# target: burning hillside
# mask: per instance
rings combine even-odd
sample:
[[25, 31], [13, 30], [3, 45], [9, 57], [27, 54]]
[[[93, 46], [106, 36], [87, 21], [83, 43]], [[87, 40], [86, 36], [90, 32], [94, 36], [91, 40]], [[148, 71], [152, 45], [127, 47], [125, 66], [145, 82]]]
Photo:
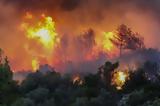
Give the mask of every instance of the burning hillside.
[[[10, 0], [3, 0], [0, 2], [1, 12], [0, 19], [2, 23], [0, 26], [0, 32], [1, 38], [0, 45], [10, 59], [11, 66], [15, 71], [28, 70], [32, 70], [32, 67], [37, 67], [42, 64], [48, 64], [54, 67], [58, 70], [62, 72], [80, 71], [85, 72], [91, 70], [95, 71], [96, 68], [107, 60], [114, 60], [118, 57], [120, 53], [119, 49], [131, 49], [139, 48], [143, 46], [142, 41], [138, 39], [140, 34], [144, 39], [144, 43], [146, 47], [158, 48], [159, 39], [156, 39], [158, 35], [159, 29], [159, 22], [157, 16], [158, 15], [154, 13], [160, 8], [155, 4], [159, 4], [155, 1], [150, 5], [144, 1], [140, 2], [137, 0], [133, 1], [129, 1], [125, 0], [121, 2], [117, 0], [110, 1], [104, 0], [101, 1], [97, 0], [88, 0], [88, 2], [81, 0], [62, 0], [58, 1], [54, 0], [41, 1], [37, 0], [26, 1]], [[135, 36], [124, 37], [122, 32], [121, 34], [122, 36], [116, 37], [117, 33], [117, 26], [121, 25], [123, 23], [128, 27], [132, 28], [132, 31], [128, 30], [127, 34], [131, 33]], [[8, 47], [11, 46], [6, 42], [11, 42], [12, 48]], [[125, 52], [122, 50], [122, 56]], [[29, 4], [36, 4], [33, 6]], [[138, 42], [135, 46], [135, 42]], [[138, 8], [133, 8], [136, 6]], [[123, 42], [120, 41], [123, 39]], [[37, 68], [34, 68], [35, 71]], [[131, 40], [131, 38], [135, 40]], [[156, 7], [158, 8], [151, 8]]]
[[[22, 30], [26, 36], [27, 40], [28, 40], [24, 46], [28, 55], [30, 55], [32, 67], [33, 70], [37, 70], [39, 66], [39, 65], [44, 63], [43, 60], [47, 60], [45, 62], [48, 64], [55, 66], [56, 68], [60, 70], [64, 70], [67, 66], [58, 66], [62, 64], [66, 65], [68, 61], [74, 62], [72, 63], [74, 64], [78, 64], [84, 61], [95, 61], [99, 58], [100, 54], [100, 53], [104, 53], [104, 55], [109, 56], [113, 55], [116, 49], [114, 45], [111, 41], [114, 37], [114, 33], [110, 32], [107, 32], [101, 33], [102, 37], [100, 37], [96, 36], [96, 34], [94, 30], [90, 29], [79, 35], [74, 37], [63, 35], [60, 36], [60, 34], [56, 32], [55, 21], [54, 23], [52, 17], [48, 16], [44, 14], [38, 15], [41, 17], [40, 18], [35, 15], [34, 15], [29, 12], [28, 11], [24, 17], [24, 20], [21, 25]], [[59, 67], [64, 68], [64, 69], [60, 69]], [[83, 49], [81, 50], [78, 49]]]
[[75, 66], [84, 62], [95, 62], [100, 58], [101, 54], [103, 54], [107, 57], [111, 59], [114, 56], [118, 56], [118, 52], [120, 51], [120, 57], [121, 55], [122, 49], [129, 49], [131, 50], [142, 49], [144, 46], [143, 40], [140, 39], [140, 35], [131, 31], [132, 30], [125, 25], [122, 25], [118, 27], [117, 31], [113, 32], [105, 32], [101, 33], [101, 36], [97, 36], [94, 30], [90, 29], [77, 36], [72, 36], [61, 35], [57, 33], [55, 27], [55, 23], [51, 17], [44, 14], [39, 15], [40, 19], [32, 14], [28, 12], [27, 12], [24, 18], [25, 21], [21, 23], [21, 28], [25, 35], [28, 40], [26, 44], [25, 45], [26, 52], [30, 55], [32, 67], [33, 70], [37, 70], [38, 66], [44, 63], [44, 59], [46, 63], [56, 67], [58, 70], [62, 70], [62, 71], [66, 70], [66, 68], [67, 62], [71, 62]]

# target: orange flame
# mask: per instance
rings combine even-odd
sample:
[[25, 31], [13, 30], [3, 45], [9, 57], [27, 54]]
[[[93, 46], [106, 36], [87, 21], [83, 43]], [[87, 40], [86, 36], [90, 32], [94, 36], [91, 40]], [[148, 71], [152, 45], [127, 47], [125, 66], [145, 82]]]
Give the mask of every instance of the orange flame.
[[129, 75], [128, 71], [116, 71], [113, 73], [112, 84], [113, 85], [115, 85], [117, 89], [117, 90], [121, 90], [127, 80], [129, 80]]
[[115, 37], [115, 33], [113, 32], [104, 32], [100, 35], [102, 36], [97, 36], [96, 38], [96, 42], [98, 50], [98, 51], [106, 53], [107, 55], [111, 57], [117, 54], [117, 48], [116, 47], [111, 40], [112, 39], [116, 38]]
[[39, 69], [39, 63], [37, 59], [33, 59], [32, 62], [32, 67], [33, 71], [35, 71]]
[[104, 32], [104, 41], [102, 42], [103, 44], [103, 48], [107, 51], [112, 51], [114, 47], [113, 43], [110, 41], [110, 40], [114, 38], [114, 33], [112, 32]]
[[42, 14], [39, 20], [39, 18], [34, 19], [32, 18], [33, 16], [31, 13], [27, 12], [25, 18], [26, 19], [31, 19], [26, 21], [22, 22], [21, 27], [24, 32], [25, 32], [26, 36], [26, 38], [31, 42], [28, 42], [25, 46], [26, 51], [31, 55], [31, 62], [32, 68], [34, 71], [38, 69], [41, 61], [40, 62], [37, 60], [41, 60], [41, 58], [45, 58], [49, 65], [49, 60], [51, 57], [53, 52], [57, 46], [60, 41], [60, 40], [57, 33], [56, 34], [55, 23], [52, 18], [53, 17], [47, 16], [44, 15], [46, 14]]

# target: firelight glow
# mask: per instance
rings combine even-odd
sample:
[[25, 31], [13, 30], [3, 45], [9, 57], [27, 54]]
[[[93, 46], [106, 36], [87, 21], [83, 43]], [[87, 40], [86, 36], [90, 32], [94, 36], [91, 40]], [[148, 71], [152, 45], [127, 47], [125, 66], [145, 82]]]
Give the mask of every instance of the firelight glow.
[[[55, 23], [52, 18], [53, 17], [47, 16], [46, 17], [43, 13], [41, 16], [41, 18], [35, 18], [33, 14], [27, 12], [25, 18], [24, 17], [24, 22], [22, 22], [21, 27], [25, 34], [27, 39], [31, 41], [36, 45], [38, 44], [38, 47], [34, 48], [36, 47], [33, 44], [29, 43], [28, 42], [28, 46], [29, 44], [31, 49], [29, 49], [25, 50], [31, 54], [31, 62], [32, 68], [34, 71], [38, 69], [41, 62], [39, 58], [43, 58], [47, 59], [51, 57], [54, 50], [57, 46], [60, 41], [60, 40], [57, 33], [56, 34]], [[34, 54], [30, 51], [34, 51], [35, 54]]]
[[56, 45], [54, 44], [58, 41], [57, 38], [57, 33], [55, 31], [55, 26], [54, 22], [53, 22], [51, 17], [45, 17], [44, 22], [40, 22], [36, 25], [33, 27], [31, 26], [26, 29], [27, 33], [27, 37], [31, 39], [35, 39], [41, 43], [45, 48], [51, 49]]
[[114, 36], [114, 33], [112, 32], [104, 32], [104, 35], [105, 39], [103, 43], [104, 44], [104, 48], [108, 51], [111, 51], [112, 50], [114, 46], [112, 42], [110, 40], [114, 38], [113, 34]]
[[33, 59], [32, 62], [32, 67], [33, 71], [35, 71], [39, 69], [39, 63], [37, 59]]
[[112, 85], [115, 85], [117, 89], [117, 90], [121, 90], [126, 81], [129, 79], [129, 73], [126, 71], [117, 71], [113, 73]]

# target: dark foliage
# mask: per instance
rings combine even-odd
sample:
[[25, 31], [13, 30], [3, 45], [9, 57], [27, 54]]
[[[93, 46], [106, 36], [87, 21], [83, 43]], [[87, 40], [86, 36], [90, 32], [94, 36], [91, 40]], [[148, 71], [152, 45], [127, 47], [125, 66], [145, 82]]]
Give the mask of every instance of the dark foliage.
[[[0, 66], [0, 106], [159, 106], [160, 104], [160, 98], [159, 100], [160, 95], [159, 91], [160, 89], [160, 85], [159, 64], [155, 62], [147, 61], [144, 65], [133, 71], [130, 71], [129, 78], [125, 84], [122, 90], [115, 90], [115, 86], [111, 85], [112, 74], [119, 66], [119, 62], [113, 63], [108, 61], [100, 67], [98, 72], [94, 74], [90, 74], [80, 77], [83, 83], [75, 82], [74, 84], [72, 75], [67, 74], [62, 76], [60, 73], [54, 71], [54, 69], [49, 71], [43, 72], [38, 71], [34, 73], [30, 73], [19, 85], [11, 79], [13, 74], [10, 68], [9, 63], [7, 58], [2, 58]], [[155, 76], [151, 78], [149, 75]]]
[[9, 104], [13, 102], [18, 96], [19, 95], [18, 92], [18, 87], [16, 82], [12, 80], [13, 73], [12, 72], [10, 68], [9, 63], [7, 57], [3, 58], [2, 54], [0, 54], [1, 59], [0, 64], [0, 106], [2, 103], [2, 106], [5, 102], [5, 104]]

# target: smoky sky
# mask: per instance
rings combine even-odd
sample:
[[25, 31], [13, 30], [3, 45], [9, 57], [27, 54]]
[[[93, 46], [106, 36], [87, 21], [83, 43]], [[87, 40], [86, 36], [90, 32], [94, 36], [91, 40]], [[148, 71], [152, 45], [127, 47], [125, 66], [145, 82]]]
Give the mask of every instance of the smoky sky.
[[[133, 29], [134, 32], [139, 32], [144, 38], [145, 44], [147, 44], [147, 47], [159, 48], [160, 36], [159, 27], [160, 29], [160, 0], [0, 0], [0, 48], [3, 48], [6, 53], [11, 59], [11, 64], [17, 66], [18, 63], [23, 64], [27, 61], [27, 62], [31, 62], [29, 56], [25, 58], [28, 54], [24, 48], [23, 49], [23, 44], [27, 42], [26, 38], [24, 38], [24, 33], [18, 31], [17, 28], [22, 22], [21, 16], [25, 15], [26, 11], [30, 12], [36, 16], [39, 12], [41, 14], [45, 12], [47, 16], [51, 16], [55, 22], [56, 26], [56, 30], [63, 42], [61, 42], [63, 46], [62, 54], [68, 56], [66, 57], [75, 58], [78, 60], [83, 59], [83, 52], [85, 54], [92, 50], [92, 49], [95, 44], [94, 38], [97, 37], [97, 38], [101, 36], [101, 32], [107, 32], [115, 30], [119, 24], [126, 24]], [[91, 28], [94, 33], [90, 33], [86, 34], [82, 33], [85, 30]], [[8, 44], [8, 42], [12, 42], [12, 47]], [[82, 34], [87, 36], [76, 37]], [[19, 51], [23, 53], [18, 57]], [[101, 59], [97, 60], [97, 61], [101, 63]], [[85, 63], [83, 60], [79, 62]], [[91, 66], [97, 62], [93, 62]], [[27, 64], [26, 67], [30, 67]], [[66, 54], [64, 54], [64, 49], [65, 51]]]
[[[43, 12], [41, 11], [48, 13], [52, 15], [56, 13], [54, 12], [59, 12], [59, 13], [63, 12], [67, 12], [69, 14], [74, 15], [79, 17], [79, 21], [85, 21], [89, 23], [90, 20], [94, 22], [101, 22], [102, 20], [106, 20], [105, 14], [109, 15], [111, 10], [115, 10], [113, 11], [121, 18], [132, 8], [139, 10], [137, 11], [145, 12], [149, 12], [153, 14], [158, 21], [160, 16], [159, 14], [160, 10], [160, 1], [158, 0], [3, 0], [4, 4], [10, 4], [15, 6], [19, 12], [19, 14], [22, 13], [22, 15], [24, 11], [38, 11]], [[92, 17], [87, 20], [82, 18], [88, 18], [89, 15], [90, 16]], [[86, 15], [86, 11], [87, 13], [88, 16], [87, 17]], [[77, 11], [73, 13], [73, 11]], [[80, 15], [80, 16], [78, 15], [79, 13]]]
[[[160, 11], [160, 6], [159, 8], [160, 2], [159, 0], [3, 0], [5, 4], [6, 3], [12, 3], [24, 9], [33, 9], [31, 8], [36, 9], [53, 9], [57, 7], [59, 7], [64, 10], [73, 10], [81, 6], [82, 5], [88, 5], [96, 3], [96, 5], [99, 5], [104, 8], [106, 7], [106, 8], [113, 5], [122, 4], [130, 4], [134, 5], [143, 9], [147, 9], [148, 8], [153, 10]], [[123, 8], [125, 8], [124, 6]]]
[[14, 4], [19, 8], [22, 10], [29, 9], [39, 10], [43, 9], [50, 10], [50, 11], [54, 9], [58, 8], [65, 11], [70, 11], [74, 10], [78, 8], [81, 8], [82, 6], [86, 6], [86, 9], [89, 8], [89, 5], [95, 5], [95, 8], [100, 7], [104, 9], [106, 9], [115, 5], [116, 7], [113, 8], [119, 8], [117, 7], [121, 6], [121, 8], [127, 9], [126, 6], [126, 4], [130, 5], [134, 5], [137, 8], [141, 8], [142, 10], [146, 10], [148, 9], [157, 13], [157, 15], [160, 10], [160, 1], [158, 0], [42, 0], [44, 1], [40, 0], [3, 0], [4, 2], [5, 3]]
[[[15, 6], [19, 12], [19, 14], [23, 14], [25, 10], [26, 11], [33, 11], [38, 12], [36, 11], [48, 13], [50, 15], [56, 18], [57, 17], [59, 17], [55, 15], [59, 15], [61, 13], [69, 14], [70, 16], [70, 18], [76, 17], [77, 15], [79, 21], [87, 23], [99, 23], [99, 24], [103, 22], [103, 20], [107, 20], [109, 24], [110, 20], [105, 17], [107, 16], [112, 18], [112, 13], [118, 15], [118, 18], [124, 18], [124, 17], [128, 11], [132, 10], [142, 12], [136, 14], [140, 14], [140, 15], [144, 13], [148, 14], [150, 13], [158, 20], [158, 24], [160, 24], [159, 21], [160, 14], [159, 16], [160, 8], [160, 1], [158, 0], [3, 0], [4, 4], [10, 4]], [[61, 18], [64, 16], [62, 15], [63, 16], [58, 16]], [[64, 18], [66, 18], [65, 15]]]
[[65, 11], [70, 11], [75, 9], [79, 7], [78, 6], [82, 3], [82, 0], [42, 0], [44, 1], [40, 0], [4, 0], [5, 3], [9, 3], [14, 4], [21, 10], [33, 10], [31, 9], [36, 10], [49, 10], [51, 11], [57, 8], [58, 8]]

